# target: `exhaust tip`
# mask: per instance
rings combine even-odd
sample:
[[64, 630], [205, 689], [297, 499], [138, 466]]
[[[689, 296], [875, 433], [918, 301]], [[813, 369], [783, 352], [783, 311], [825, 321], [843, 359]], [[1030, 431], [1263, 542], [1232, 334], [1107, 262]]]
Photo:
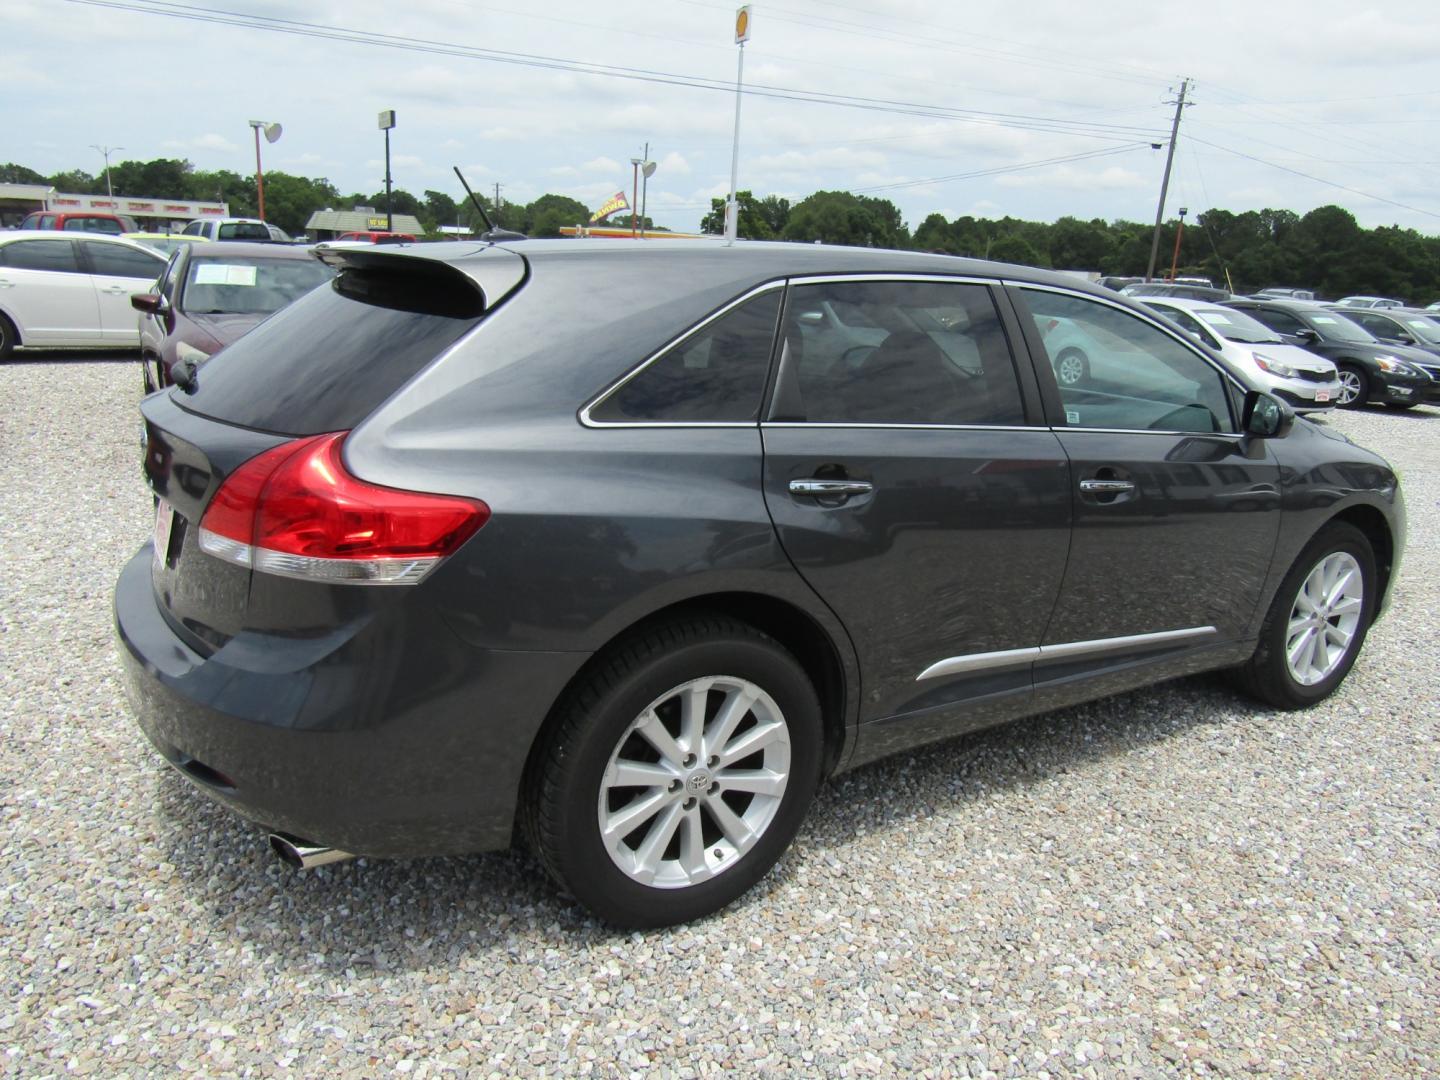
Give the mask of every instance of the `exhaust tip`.
[[281, 861], [295, 869], [310, 869], [329, 864], [346, 861], [356, 857], [351, 853], [329, 847], [316, 845], [311, 842], [281, 833], [273, 833], [268, 836], [271, 848]]

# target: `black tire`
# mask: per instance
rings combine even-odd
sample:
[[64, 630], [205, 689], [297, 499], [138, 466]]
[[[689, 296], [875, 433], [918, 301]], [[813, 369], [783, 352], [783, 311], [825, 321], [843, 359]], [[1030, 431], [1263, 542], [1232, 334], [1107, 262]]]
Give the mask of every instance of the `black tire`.
[[[768, 872], [790, 844], [813, 797], [819, 779], [823, 735], [819, 702], [813, 686], [794, 657], [778, 642], [748, 624], [716, 614], [658, 625], [615, 645], [561, 707], [548, 734], [532, 758], [525, 781], [522, 827], [529, 845], [558, 884], [603, 920], [618, 927], [645, 928], [678, 924], [712, 914], [742, 895]], [[788, 779], [773, 814], [750, 846], [704, 881], [663, 888], [643, 883], [622, 868], [603, 842], [600, 820], [601, 798], [612, 756], [630, 744], [632, 725], [669, 694], [693, 680], [718, 675], [746, 681], [764, 690], [779, 710], [789, 737]], [[703, 809], [695, 814], [716, 829], [714, 813]], [[732, 740], [745, 732], [754, 716], [748, 711]], [[678, 829], [660, 857], [672, 851], [684, 829]], [[688, 796], [691, 776], [680, 787], [680, 799]], [[760, 796], [739, 794], [742, 807]], [[651, 797], [667, 789], [650, 788]], [[703, 855], [714, 841], [701, 844]]]
[[1354, 387], [1354, 397], [1347, 401], [1343, 398], [1349, 391], [1342, 385], [1341, 397], [1337, 402], [1338, 408], [1357, 409], [1363, 407], [1370, 399], [1370, 380], [1364, 369], [1353, 363], [1341, 363], [1339, 367], [1342, 383], [1348, 383]]
[[[1333, 522], [1325, 526], [1303, 550], [1278, 589], [1262, 625], [1255, 655], [1235, 672], [1240, 686], [1248, 693], [1277, 708], [1291, 710], [1309, 707], [1331, 695], [1346, 678], [1361, 650], [1374, 614], [1379, 584], [1372, 545], [1362, 532], [1347, 523]], [[1337, 666], [1326, 677], [1308, 685], [1297, 679], [1291, 670], [1286, 653], [1289, 626], [1302, 586], [1313, 570], [1333, 554], [1348, 553], [1360, 567], [1363, 592], [1358, 624]]]
[[8, 360], [18, 343], [18, 334], [13, 324], [6, 316], [0, 314], [0, 361]]
[[1090, 373], [1088, 358], [1084, 352], [1075, 348], [1064, 349], [1056, 358], [1054, 368], [1057, 381], [1062, 388], [1081, 385], [1089, 381]]

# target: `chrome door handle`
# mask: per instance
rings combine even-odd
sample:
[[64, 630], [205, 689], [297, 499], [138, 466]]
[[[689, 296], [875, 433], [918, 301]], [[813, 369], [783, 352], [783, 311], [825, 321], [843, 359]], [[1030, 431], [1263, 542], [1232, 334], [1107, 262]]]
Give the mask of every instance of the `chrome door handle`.
[[13, 287], [14, 283], [6, 279], [0, 279], [0, 288], [6, 288]]
[[850, 496], [867, 494], [873, 491], [873, 484], [863, 481], [809, 479], [789, 481], [789, 490], [792, 495], [815, 497], [827, 497]]
[[121, 294], [128, 293], [132, 290], [122, 287], [112, 287], [103, 287], [101, 291], [108, 294], [112, 294], [116, 295]]
[[1123, 480], [1115, 480], [1088, 479], [1080, 481], [1079, 487], [1081, 491], [1090, 494], [1118, 494], [1132, 492], [1136, 486], [1131, 481]]

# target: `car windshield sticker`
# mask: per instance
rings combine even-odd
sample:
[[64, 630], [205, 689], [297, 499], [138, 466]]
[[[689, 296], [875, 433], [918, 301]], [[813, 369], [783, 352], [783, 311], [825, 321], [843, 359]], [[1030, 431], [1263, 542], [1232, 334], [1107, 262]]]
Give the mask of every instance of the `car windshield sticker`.
[[257, 266], [249, 266], [206, 263], [197, 266], [194, 280], [195, 284], [253, 286], [257, 284]]
[[1080, 424], [1080, 413], [1076, 410], [1066, 409], [1066, 420], [1068, 425], [1076, 425]]

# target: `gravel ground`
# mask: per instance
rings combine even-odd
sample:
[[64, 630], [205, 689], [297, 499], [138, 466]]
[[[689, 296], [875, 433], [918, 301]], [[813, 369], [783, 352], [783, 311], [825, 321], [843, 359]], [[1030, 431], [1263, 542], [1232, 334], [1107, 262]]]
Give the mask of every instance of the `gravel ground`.
[[0, 735], [0, 1074], [17, 1075], [194, 1073], [296, 1075], [705, 1075], [726, 1069], [840, 1076], [913, 1071], [936, 1075], [1139, 1075], [1432, 1076], [1440, 1072], [1440, 832], [1437, 828], [1440, 631], [1440, 412], [1342, 414], [1329, 422], [1388, 455], [1404, 475], [1410, 516], [1409, 551], [1391, 616], [1377, 628], [1343, 693], [1306, 714], [1278, 714], [1251, 706], [1214, 677], [1194, 678], [1065, 711], [866, 768], [824, 787], [793, 851], [747, 901], [699, 925], [645, 934], [615, 934], [577, 912], [523, 855], [347, 864], [300, 875], [275, 862], [258, 831], [196, 794], [151, 751], [126, 713], [111, 633], [110, 590], [119, 568], [149, 532], [151, 503], [140, 482], [134, 363], [0, 366], [0, 451], [6, 527], [0, 541]]

